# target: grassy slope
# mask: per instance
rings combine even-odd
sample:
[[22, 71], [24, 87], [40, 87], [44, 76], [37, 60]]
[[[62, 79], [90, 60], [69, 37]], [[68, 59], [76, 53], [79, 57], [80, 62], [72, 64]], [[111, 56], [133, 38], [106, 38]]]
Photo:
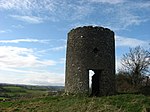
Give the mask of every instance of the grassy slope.
[[148, 97], [141, 95], [131, 95], [127, 94], [125, 95], [121, 95], [105, 97], [93, 98], [86, 97], [82, 97], [64, 96], [65, 97], [59, 96], [50, 96], [46, 97], [29, 99], [13, 101], [9, 102], [0, 102], [0, 112], [12, 112], [16, 111], [25, 112], [66, 112], [141, 112], [145, 110], [143, 109], [150, 108], [150, 97]]

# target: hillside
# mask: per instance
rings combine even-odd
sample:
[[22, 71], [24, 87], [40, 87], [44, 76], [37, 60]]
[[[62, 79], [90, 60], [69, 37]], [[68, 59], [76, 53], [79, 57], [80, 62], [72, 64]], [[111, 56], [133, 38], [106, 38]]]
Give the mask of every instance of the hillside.
[[49, 94], [53, 92], [54, 91], [60, 91], [65, 87], [61, 86], [39, 86], [23, 85], [7, 84], [0, 84], [0, 101], [5, 100], [5, 99], [8, 100], [14, 99], [22, 97], [35, 97], [44, 96]]
[[120, 95], [105, 97], [84, 97], [64, 96], [49, 96], [37, 98], [21, 99], [16, 100], [12, 101], [0, 102], [0, 112], [12, 112], [16, 111], [21, 112], [62, 112], [147, 112], [145, 111], [149, 112], [150, 110], [150, 97], [142, 95], [124, 94], [125, 95]]

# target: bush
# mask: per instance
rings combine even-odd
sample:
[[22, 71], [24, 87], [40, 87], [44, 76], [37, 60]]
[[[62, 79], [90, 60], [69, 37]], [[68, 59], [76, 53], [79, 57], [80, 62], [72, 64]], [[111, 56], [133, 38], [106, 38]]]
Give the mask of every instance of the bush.
[[140, 88], [140, 93], [144, 95], [150, 96], [150, 86], [145, 86]]

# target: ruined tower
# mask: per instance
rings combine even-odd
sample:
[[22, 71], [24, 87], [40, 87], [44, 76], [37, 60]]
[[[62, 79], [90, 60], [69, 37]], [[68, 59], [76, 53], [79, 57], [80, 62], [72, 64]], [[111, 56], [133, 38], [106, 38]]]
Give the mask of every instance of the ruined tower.
[[85, 26], [83, 27], [79, 27], [75, 29], [72, 29], [68, 34], [67, 46], [66, 63], [66, 71], [65, 88], [65, 92], [69, 94], [76, 94], [89, 95], [89, 70], [93, 70], [95, 74], [92, 77], [92, 91], [90, 94], [97, 96], [112, 95], [115, 93], [115, 49], [114, 32], [106, 28], [95, 26], [97, 27], [89, 26]]

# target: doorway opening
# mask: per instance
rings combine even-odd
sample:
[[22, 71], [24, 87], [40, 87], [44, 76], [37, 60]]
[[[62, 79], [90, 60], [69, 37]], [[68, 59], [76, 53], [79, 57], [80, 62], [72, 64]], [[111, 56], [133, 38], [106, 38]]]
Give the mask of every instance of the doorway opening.
[[89, 70], [89, 95], [92, 96], [98, 96], [100, 92], [100, 84], [101, 74], [101, 70]]

